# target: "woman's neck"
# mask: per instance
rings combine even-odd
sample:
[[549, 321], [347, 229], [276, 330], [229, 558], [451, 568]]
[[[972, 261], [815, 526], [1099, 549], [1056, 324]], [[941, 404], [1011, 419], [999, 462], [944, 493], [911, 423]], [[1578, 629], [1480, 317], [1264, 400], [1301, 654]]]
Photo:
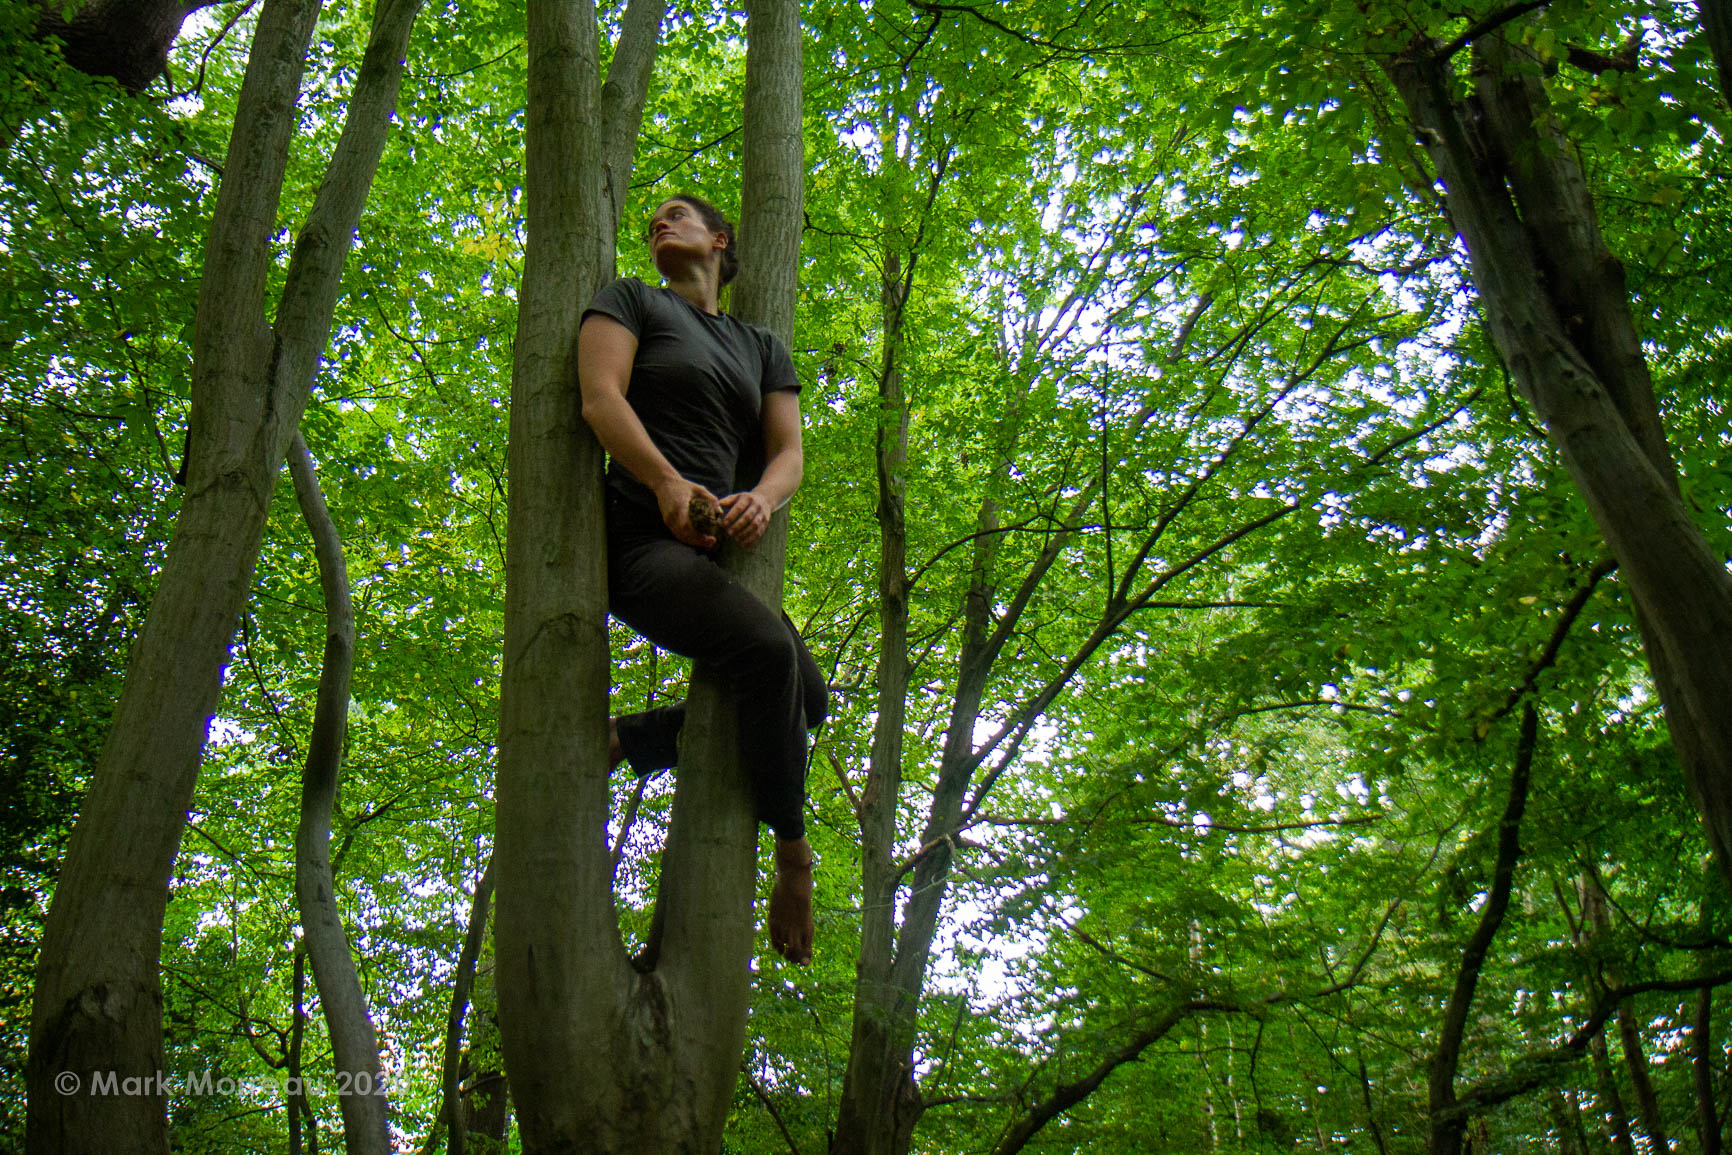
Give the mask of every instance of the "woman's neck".
[[667, 288], [683, 297], [694, 306], [711, 315], [719, 314], [719, 270], [714, 261], [703, 265], [691, 266], [664, 272], [664, 280]]

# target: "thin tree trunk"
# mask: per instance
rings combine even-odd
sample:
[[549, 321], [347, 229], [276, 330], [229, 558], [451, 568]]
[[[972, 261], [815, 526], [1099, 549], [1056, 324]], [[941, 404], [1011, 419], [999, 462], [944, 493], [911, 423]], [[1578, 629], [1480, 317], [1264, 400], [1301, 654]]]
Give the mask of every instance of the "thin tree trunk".
[[[996, 493], [988, 492], [977, 514], [957, 674], [933, 796], [918, 852], [909, 863], [894, 862], [895, 816], [902, 775], [902, 740], [909, 675], [907, 660], [908, 584], [901, 470], [907, 457], [907, 402], [902, 386], [901, 331], [919, 249], [914, 247], [904, 263], [898, 250], [886, 252], [883, 281], [885, 352], [881, 370], [878, 456], [880, 543], [880, 623], [877, 713], [869, 779], [860, 801], [862, 840], [862, 938], [857, 967], [850, 1052], [831, 1155], [907, 1155], [923, 1106], [913, 1074], [918, 1007], [947, 889], [949, 871], [975, 771], [1008, 734], [1034, 720], [1138, 605], [1162, 586], [1161, 578], [1139, 593], [1131, 585], [1161, 529], [1155, 528], [1088, 640], [1054, 677], [1013, 711], [1015, 718], [978, 749], [974, 739], [993, 666], [1071, 536], [1066, 529], [1053, 533], [1002, 608], [997, 603], [996, 554], [1000, 513]], [[995, 440], [1000, 457], [995, 476], [1008, 476], [1015, 458], [1027, 385], [1026, 370], [1007, 374], [1018, 391], [1007, 397]], [[1105, 477], [1092, 479], [1070, 506], [1062, 523], [1074, 526], [1092, 505]], [[999, 765], [974, 789], [976, 806], [1014, 754], [1018, 738], [1001, 748]], [[1177, 358], [1209, 298], [1203, 297], [1176, 335], [1169, 358]], [[942, 164], [929, 176], [924, 211], [929, 212], [947, 170]], [[905, 876], [910, 875], [907, 901], [898, 926], [894, 907]], [[1127, 438], [1134, 439], [1153, 410], [1145, 407], [1131, 420]], [[1023, 352], [1024, 365], [1037, 354], [1043, 335], [1032, 334]], [[886, 220], [908, 216], [891, 204]]]
[[1558, 1140], [1560, 1155], [1589, 1155], [1581, 1123], [1580, 1112], [1572, 1097], [1560, 1090], [1554, 1089], [1546, 1094], [1546, 1103]]
[[491, 1041], [491, 1048], [472, 1044], [469, 1053], [472, 1058], [478, 1055], [486, 1062], [471, 1062], [470, 1085], [464, 1093], [465, 1144], [471, 1155], [506, 1155], [510, 1098], [508, 1081], [497, 1060], [497, 1029], [491, 1016], [478, 1016], [472, 1036], [479, 1041]]
[[1693, 1079], [1696, 1096], [1697, 1128], [1702, 1155], [1719, 1155], [1724, 1145], [1714, 1086], [1718, 1056], [1711, 1037], [1713, 1000], [1711, 987], [1697, 991], [1691, 1032]]
[[1491, 946], [1508, 909], [1515, 867], [1520, 856], [1520, 829], [1528, 793], [1538, 729], [1538, 712], [1530, 700], [1524, 706], [1506, 807], [1499, 824], [1496, 858], [1492, 884], [1478, 922], [1464, 949], [1439, 1031], [1439, 1038], [1431, 1062], [1428, 1090], [1430, 1129], [1428, 1148], [1432, 1155], [1460, 1155], [1470, 1119], [1457, 1110], [1456, 1079], [1466, 1027], [1478, 981]]
[[[264, 297], [287, 150], [297, 122], [295, 103], [318, 3], [314, 0], [268, 0], [261, 11], [206, 251], [195, 340], [189, 484], [150, 612], [133, 651], [128, 678], [61, 870], [37, 965], [28, 1072], [28, 1150], [43, 1152], [166, 1152], [168, 1139], [158, 1072], [164, 1068], [158, 963], [168, 881], [190, 804], [209, 720], [216, 710], [230, 642], [251, 581], [274, 485], [330, 330], [341, 270], [383, 146], [401, 77], [403, 54], [419, 0], [385, 0], [379, 6], [338, 145], [292, 255], [273, 327], [267, 324]], [[133, 1096], [91, 1094], [92, 1077], [99, 1071], [151, 1080], [153, 1093]], [[80, 1090], [69, 1095], [53, 1081], [62, 1071], [80, 1077]]]
[[1650, 1150], [1665, 1153], [1669, 1148], [1664, 1121], [1649, 1072], [1639, 1028], [1629, 1004], [1625, 1002], [1619, 1006], [1616, 1017], [1626, 1068], [1630, 1074], [1643, 1127], [1649, 1138]]
[[1646, 651], [1674, 743], [1722, 873], [1732, 881], [1732, 712], [1724, 708], [1732, 696], [1732, 577], [1704, 539], [1679, 493], [1640, 342], [1635, 333], [1622, 267], [1602, 241], [1575, 151], [1552, 122], [1543, 83], [1495, 32], [1473, 44], [1475, 91], [1472, 103], [1457, 94], [1455, 69], [1431, 41], [1421, 41], [1386, 66], [1447, 189], [1448, 214], [1470, 253], [1474, 278], [1496, 347], [1542, 421], [1619, 564], [1620, 577], [1630, 589]]
[[1609, 1056], [1604, 1036], [1595, 1036], [1590, 1046], [1599, 1097], [1604, 1103], [1595, 1109], [1606, 1128], [1609, 1143], [1619, 1155], [1634, 1155], [1635, 1149], [1631, 1136], [1628, 1116]]
[[[651, 964], [674, 1011], [682, 1017], [667, 1061], [689, 1101], [690, 1117], [666, 1131], [656, 1151], [717, 1152], [741, 1070], [749, 1005], [758, 830], [747, 769], [741, 762], [733, 693], [702, 664], [695, 671], [680, 751], [681, 764], [657, 893], [650, 941], [640, 965]], [[791, 346], [797, 298], [804, 181], [801, 5], [798, 0], [747, 0], [747, 51], [743, 117], [743, 191], [738, 238], [742, 268], [731, 290], [731, 313], [743, 321], [767, 327]], [[725, 547], [722, 565], [768, 606], [780, 607], [789, 513], [777, 510], [763, 538], [749, 552]], [[642, 1127], [637, 1119], [626, 1119], [629, 1130]]]
[[[1639, 1030], [1628, 1000], [1616, 1006], [1615, 1015], [1625, 1067], [1637, 1100], [1637, 1108], [1652, 1150], [1663, 1152], [1668, 1149], [1662, 1117], [1647, 1066]], [[1603, 940], [1611, 931], [1607, 908], [1608, 898], [1599, 879], [1590, 873], [1585, 873], [1582, 882], [1583, 906], [1583, 924], [1593, 939]], [[1621, 977], [1616, 968], [1607, 967], [1603, 973], [1607, 985], [1618, 985]]]
[[905, 504], [909, 417], [900, 360], [903, 315], [912, 274], [904, 271], [901, 254], [892, 247], [885, 257], [880, 293], [885, 336], [878, 377], [879, 411], [875, 447], [879, 536], [878, 596], [879, 631], [875, 711], [868, 780], [859, 802], [862, 860], [862, 929], [857, 961], [849, 1058], [831, 1150], [836, 1155], [887, 1155], [905, 1148], [922, 1108], [907, 1055], [912, 1043], [913, 1005], [891, 977], [897, 951], [895, 905], [901, 873], [894, 859], [909, 674]]
[[302, 1115], [307, 1112], [305, 1086], [301, 1056], [306, 1023], [305, 1002], [306, 960], [304, 947], [297, 943], [293, 958], [292, 985], [292, 1020], [286, 1058], [286, 1075], [289, 1081], [286, 1107], [288, 1118], [289, 1155], [302, 1155]]
[[295, 886], [307, 951], [331, 1040], [339, 1088], [352, 1091], [339, 1097], [347, 1148], [354, 1155], [386, 1155], [391, 1146], [382, 1073], [377, 1042], [334, 892], [335, 884], [329, 854], [332, 812], [338, 787], [347, 720], [354, 645], [354, 619], [350, 589], [338, 531], [323, 500], [311, 455], [299, 430], [293, 437], [288, 461], [300, 506], [314, 543], [326, 613], [327, 632], [313, 725], [303, 777], [301, 812], [295, 842], [296, 873]]
[[[452, 1155], [464, 1155], [468, 1126], [460, 1087], [463, 1046], [464, 1021], [469, 1008], [477, 964], [483, 948], [494, 881], [492, 859], [478, 881], [471, 903], [469, 918], [454, 977], [450, 1006], [448, 1010], [442, 1061], [442, 1102], [437, 1117], [448, 1130], [450, 1138], [446, 1149]], [[429, 1154], [434, 1145], [431, 1140], [423, 1150]]]

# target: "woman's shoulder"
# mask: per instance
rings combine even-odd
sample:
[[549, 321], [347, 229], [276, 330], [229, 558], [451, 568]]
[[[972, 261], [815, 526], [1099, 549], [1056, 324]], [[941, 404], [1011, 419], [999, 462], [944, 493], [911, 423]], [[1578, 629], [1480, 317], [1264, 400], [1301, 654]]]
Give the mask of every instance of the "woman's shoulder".
[[582, 315], [587, 319], [591, 314], [600, 314], [614, 319], [641, 338], [645, 329], [657, 307], [656, 292], [636, 277], [623, 277], [612, 280], [595, 293]]
[[597, 293], [597, 300], [606, 297], [627, 297], [640, 299], [652, 293], [652, 288], [635, 276], [616, 277], [605, 285]]

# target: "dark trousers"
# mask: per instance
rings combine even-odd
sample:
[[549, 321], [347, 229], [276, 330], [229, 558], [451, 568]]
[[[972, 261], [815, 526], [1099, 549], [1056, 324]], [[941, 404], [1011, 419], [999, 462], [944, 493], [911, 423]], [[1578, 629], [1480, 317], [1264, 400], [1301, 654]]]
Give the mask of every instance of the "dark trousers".
[[[782, 839], [803, 837], [807, 730], [823, 722], [828, 706], [827, 682], [790, 620], [768, 606], [721, 569], [712, 555], [676, 541], [662, 522], [658, 511], [610, 495], [608, 506], [608, 576], [610, 612], [659, 647], [691, 658], [717, 672], [733, 693], [738, 716], [741, 756], [753, 789], [757, 815]], [[640, 775], [675, 765], [684, 703], [617, 718], [621, 746], [634, 771]]]

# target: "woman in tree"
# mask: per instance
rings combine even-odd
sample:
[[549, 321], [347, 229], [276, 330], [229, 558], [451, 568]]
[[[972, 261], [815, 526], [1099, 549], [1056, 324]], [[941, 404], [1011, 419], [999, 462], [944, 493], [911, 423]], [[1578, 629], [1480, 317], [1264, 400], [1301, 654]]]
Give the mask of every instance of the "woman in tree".
[[[772, 946], [792, 962], [809, 963], [813, 942], [811, 850], [804, 831], [806, 730], [820, 723], [828, 707], [826, 682], [789, 619], [747, 591], [716, 563], [720, 533], [749, 548], [763, 536], [773, 511], [788, 501], [802, 479], [799, 388], [788, 349], [775, 335], [718, 312], [718, 294], [738, 270], [733, 227], [712, 205], [683, 193], [660, 204], [649, 222], [649, 245], [666, 285], [655, 289], [634, 278], [617, 279], [598, 294], [582, 318], [577, 356], [584, 417], [608, 453], [607, 530], [610, 611], [656, 645], [717, 668], [735, 694], [741, 749], [758, 815], [776, 834], [776, 878], [768, 914]], [[610, 725], [610, 756], [643, 774], [674, 765], [684, 705], [616, 718]], [[761, 459], [762, 467], [748, 489], [735, 486]]]

